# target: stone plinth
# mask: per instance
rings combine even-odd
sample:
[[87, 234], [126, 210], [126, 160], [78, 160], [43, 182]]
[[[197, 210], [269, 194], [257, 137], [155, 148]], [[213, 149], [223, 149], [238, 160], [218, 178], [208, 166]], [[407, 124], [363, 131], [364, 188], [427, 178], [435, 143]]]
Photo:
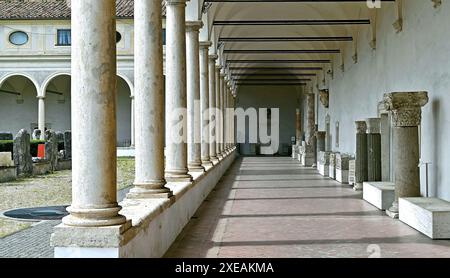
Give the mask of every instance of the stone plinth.
[[433, 198], [423, 198], [419, 197], [417, 198], [399, 198], [399, 219], [403, 222], [424, 234], [433, 239], [450, 239], [450, 203], [441, 199]]
[[318, 155], [318, 168], [319, 172], [322, 176], [327, 177], [329, 176], [329, 170], [330, 156], [330, 152], [321, 151]]
[[364, 181], [367, 181], [368, 172], [367, 167], [367, 135], [366, 133], [367, 129], [367, 125], [365, 121], [355, 121], [356, 131], [356, 150], [355, 173], [355, 180], [354, 191], [358, 191], [362, 190]]
[[314, 160], [314, 147], [313, 145], [309, 145], [304, 142], [303, 141], [303, 145], [299, 147], [299, 159], [301, 163], [302, 166], [306, 167], [310, 167], [315, 163]]
[[342, 154], [338, 153], [337, 155], [336, 153], [336, 180], [341, 183], [344, 184], [348, 184], [349, 182], [349, 165], [350, 155], [346, 154]]
[[336, 179], [336, 155], [339, 153], [332, 153], [334, 152], [330, 153], [329, 173], [329, 177], [332, 179]]
[[14, 162], [11, 158], [12, 156], [10, 152], [0, 152], [0, 182], [5, 182], [9, 181], [14, 180], [17, 178], [17, 171]]
[[381, 210], [387, 210], [391, 206], [395, 196], [395, 187], [394, 183], [386, 182], [364, 182], [363, 187], [363, 199], [376, 207]]
[[34, 176], [45, 175], [49, 174], [53, 172], [53, 169], [51, 161], [47, 160], [41, 160], [41, 161], [33, 163], [33, 171], [32, 173]]
[[356, 160], [352, 158], [352, 159], [349, 160], [349, 184], [354, 185], [355, 185], [356, 177], [355, 172]]

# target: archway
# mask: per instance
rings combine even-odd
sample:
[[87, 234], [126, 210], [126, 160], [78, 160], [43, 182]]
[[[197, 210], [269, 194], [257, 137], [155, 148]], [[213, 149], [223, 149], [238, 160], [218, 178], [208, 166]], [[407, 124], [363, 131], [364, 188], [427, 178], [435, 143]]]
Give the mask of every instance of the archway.
[[66, 73], [61, 73], [50, 77], [43, 87], [43, 94], [45, 94], [46, 114], [46, 128], [52, 128], [54, 131], [63, 132], [71, 129], [71, 79], [70, 74]]
[[132, 89], [131, 84], [125, 78], [121, 76], [117, 76], [116, 106], [117, 128], [117, 147], [129, 147], [131, 144], [131, 133], [132, 111], [131, 107], [132, 103], [131, 101]]
[[21, 129], [26, 129], [31, 133], [33, 129], [37, 127], [38, 115], [38, 98], [37, 100], [38, 90], [37, 83], [30, 77], [24, 74], [17, 73], [8, 75], [1, 80], [0, 81], [0, 120], [0, 130], [6, 132], [10, 132], [14, 135]]

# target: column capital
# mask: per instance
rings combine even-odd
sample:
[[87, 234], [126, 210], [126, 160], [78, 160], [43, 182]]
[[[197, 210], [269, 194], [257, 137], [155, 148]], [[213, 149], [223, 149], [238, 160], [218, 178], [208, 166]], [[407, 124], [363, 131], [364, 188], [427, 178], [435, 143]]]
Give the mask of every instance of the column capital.
[[203, 26], [203, 22], [201, 21], [186, 21], [186, 32], [192, 32], [199, 31]]
[[[216, 54], [211, 54], [213, 55], [209, 55], [209, 59], [213, 61], [216, 61], [218, 59], [218, 55]], [[217, 68], [217, 65], [216, 66]]]
[[357, 129], [357, 134], [366, 134], [367, 130], [367, 125], [366, 121], [355, 121], [356, 131]]
[[224, 80], [227, 75], [225, 72], [221, 71], [220, 73], [220, 77], [224, 78]]
[[421, 108], [427, 104], [429, 100], [428, 93], [424, 91], [418, 92], [397, 92], [389, 93], [385, 94], [383, 99], [386, 110], [391, 111], [393, 116], [393, 123], [395, 127], [412, 127], [420, 125], [421, 121]]
[[215, 65], [216, 70], [217, 70], [221, 71], [222, 67], [221, 65]]
[[188, 0], [165, 0], [165, 2], [166, 6], [173, 5], [186, 5], [186, 2], [190, 1]]
[[200, 48], [206, 49], [210, 47], [212, 44], [212, 42], [208, 41], [200, 41], [199, 44]]
[[381, 133], [381, 118], [368, 118], [367, 120], [366, 118], [367, 132], [369, 134], [377, 134]]

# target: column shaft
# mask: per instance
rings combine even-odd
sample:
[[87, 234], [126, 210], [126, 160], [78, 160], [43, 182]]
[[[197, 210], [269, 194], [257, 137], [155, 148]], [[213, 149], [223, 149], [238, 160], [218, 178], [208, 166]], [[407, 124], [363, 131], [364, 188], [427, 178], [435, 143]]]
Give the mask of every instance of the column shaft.
[[130, 147], [135, 147], [135, 100], [134, 96], [131, 96], [131, 138]]
[[296, 109], [296, 145], [299, 146], [301, 145], [302, 139], [301, 115], [301, 111], [300, 109]]
[[367, 159], [367, 125], [365, 121], [355, 121], [356, 127], [356, 149], [355, 172], [355, 181], [354, 190], [359, 191], [363, 189], [363, 182], [367, 180], [368, 175], [367, 164], [368, 166]]
[[222, 84], [222, 80], [220, 70], [221, 72], [221, 67], [217, 65], [216, 66], [216, 118], [216, 128], [215, 126], [216, 134], [216, 152], [219, 159], [223, 158], [221, 151], [221, 126], [222, 124], [223, 116], [221, 108], [221, 98]]
[[115, 96], [116, 84], [116, 1], [112, 0], [97, 1], [87, 0], [79, 0], [71, 2], [72, 18], [77, 18], [72, 23], [72, 132], [73, 143], [72, 164], [72, 204], [67, 210], [71, 214], [63, 219], [63, 223], [70, 226], [80, 226], [84, 227], [117, 225], [125, 223], [126, 219], [118, 213], [121, 208], [117, 205], [116, 154], [116, 100]]
[[216, 102], [216, 67], [215, 63], [217, 59], [217, 55], [209, 55], [209, 91], [210, 123], [210, 134], [209, 132], [210, 140], [210, 156], [211, 160], [216, 162], [218, 161], [216, 145], [216, 139], [217, 133], [216, 135], [217, 128], [216, 126], [217, 122], [216, 107], [217, 109]]
[[129, 198], [145, 198], [168, 197], [172, 195], [170, 190], [164, 187], [166, 183], [164, 176], [164, 90], [162, 36], [162, 24], [161, 1], [135, 0], [135, 55], [140, 58], [135, 60], [135, 91], [134, 95], [135, 135], [135, 175], [134, 188], [130, 191]]
[[187, 88], [187, 126], [188, 148], [188, 169], [192, 172], [204, 172], [204, 168], [202, 167], [201, 154], [201, 124], [200, 91], [200, 76], [199, 47], [199, 30], [202, 25], [202, 21], [193, 21], [191, 22], [186, 22], [186, 50]]
[[367, 128], [368, 129], [367, 136], [367, 155], [368, 167], [367, 165], [368, 172], [367, 181], [381, 181], [382, 176], [381, 169], [381, 119], [377, 118], [371, 118], [366, 120]]
[[45, 117], [46, 113], [45, 112], [45, 97], [41, 96], [39, 96], [38, 99], [38, 129], [42, 131], [41, 132], [40, 139], [43, 140], [45, 139], [45, 128], [46, 124]]
[[200, 93], [201, 105], [200, 103], [201, 111], [201, 161], [204, 166], [212, 166], [210, 155], [210, 134], [209, 125], [210, 117], [209, 112], [210, 104], [209, 81], [209, 47], [211, 46], [211, 42], [201, 42], [200, 45]]
[[166, 32], [167, 36], [166, 61], [166, 157], [166, 180], [173, 182], [187, 182], [192, 181], [192, 177], [188, 174], [187, 159], [187, 117], [186, 66], [186, 44], [185, 21], [185, 12], [186, 4], [184, 0], [166, 0]]

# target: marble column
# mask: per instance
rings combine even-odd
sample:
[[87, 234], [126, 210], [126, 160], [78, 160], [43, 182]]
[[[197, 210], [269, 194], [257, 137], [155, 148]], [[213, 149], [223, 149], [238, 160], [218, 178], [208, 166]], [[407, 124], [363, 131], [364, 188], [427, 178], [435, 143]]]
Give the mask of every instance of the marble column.
[[307, 140], [306, 140], [308, 145], [313, 145], [313, 143], [315, 132], [315, 95], [312, 93], [308, 93], [307, 96]]
[[135, 146], [135, 97], [133, 94], [131, 97], [130, 95], [131, 101], [131, 138], [130, 147], [134, 148]]
[[367, 126], [366, 121], [355, 121], [356, 129], [356, 149], [355, 172], [355, 180], [354, 191], [361, 191], [363, 188], [363, 181], [367, 181], [368, 173], [367, 164], [368, 166], [367, 159]]
[[221, 108], [221, 101], [222, 81], [221, 70], [221, 66], [217, 65], [216, 66], [215, 65], [216, 69], [215, 73], [216, 75], [215, 81], [216, 79], [216, 109], [217, 107], [216, 114], [216, 149], [217, 157], [222, 160], [223, 156], [221, 152], [221, 133], [222, 135], [221, 127], [223, 119], [223, 114]]
[[78, 0], [71, 3], [72, 18], [77, 18], [72, 23], [71, 69], [72, 73], [72, 142], [73, 146], [72, 157], [72, 205], [66, 209], [71, 214], [62, 220], [65, 225], [69, 226], [86, 227], [109, 226], [125, 224], [127, 219], [119, 213], [121, 207], [117, 204], [116, 125], [116, 100], [114, 92], [116, 92], [116, 1], [112, 0], [97, 1], [87, 0]]
[[368, 170], [368, 174], [367, 181], [381, 181], [382, 176], [381, 169], [381, 119], [379, 118], [370, 118], [366, 119], [367, 131], [367, 160], [368, 164], [367, 168]]
[[203, 166], [212, 166], [213, 164], [210, 157], [210, 132], [209, 128], [210, 120], [210, 108], [209, 77], [209, 47], [213, 44], [209, 42], [200, 42], [200, 95], [201, 125], [201, 160]]
[[201, 118], [200, 83], [200, 62], [199, 53], [200, 49], [199, 44], [199, 30], [204, 24], [200, 21], [191, 21], [186, 23], [186, 64], [187, 78], [186, 82], [187, 86], [187, 119], [188, 159], [188, 168], [190, 172], [204, 172], [205, 170], [202, 165], [201, 152], [201, 143], [202, 139], [201, 128], [202, 122]]
[[168, 47], [166, 49], [166, 118], [166, 162], [165, 177], [168, 182], [188, 182], [192, 181], [192, 177], [188, 174], [187, 159], [187, 117], [186, 113], [187, 105], [186, 62], [186, 49], [185, 16], [186, 0], [166, 0], [166, 44]]
[[216, 102], [216, 66], [215, 64], [218, 57], [217, 55], [209, 55], [209, 91], [210, 123], [210, 129], [209, 133], [210, 139], [210, 144], [209, 149], [210, 153], [210, 158], [212, 162], [217, 163], [218, 159], [216, 146], [217, 126], [216, 127], [217, 122], [216, 107], [217, 109]]
[[394, 152], [395, 178], [395, 200], [391, 208], [385, 213], [394, 218], [398, 218], [398, 199], [405, 197], [420, 197], [420, 192], [419, 159], [420, 155], [418, 126], [421, 124], [421, 107], [425, 106], [429, 101], [427, 92], [397, 92], [384, 94], [384, 103], [386, 110], [391, 111], [393, 120], [394, 132], [394, 144], [393, 148]]
[[173, 193], [165, 186], [166, 182], [164, 176], [164, 87], [163, 64], [162, 31], [162, 10], [160, 1], [135, 0], [135, 55], [140, 58], [135, 60], [135, 86], [134, 97], [136, 133], [135, 148], [135, 176], [134, 187], [126, 197], [130, 198], [169, 198]]
[[45, 140], [45, 129], [46, 123], [45, 118], [46, 113], [45, 112], [45, 96], [38, 96], [38, 129], [41, 130], [40, 140]]
[[301, 111], [298, 107], [296, 110], [296, 146], [300, 146], [302, 143], [302, 136]]
[[224, 146], [225, 126], [225, 117], [226, 119], [225, 110], [225, 106], [224, 97], [226, 93], [226, 82], [225, 78], [226, 74], [224, 73], [222, 68], [222, 70], [220, 74], [220, 86], [221, 84], [220, 93], [220, 102], [219, 106], [222, 114], [222, 119], [220, 125], [220, 144], [219, 142], [220, 148], [220, 152], [223, 158], [224, 157], [226, 156], [226, 154]]

